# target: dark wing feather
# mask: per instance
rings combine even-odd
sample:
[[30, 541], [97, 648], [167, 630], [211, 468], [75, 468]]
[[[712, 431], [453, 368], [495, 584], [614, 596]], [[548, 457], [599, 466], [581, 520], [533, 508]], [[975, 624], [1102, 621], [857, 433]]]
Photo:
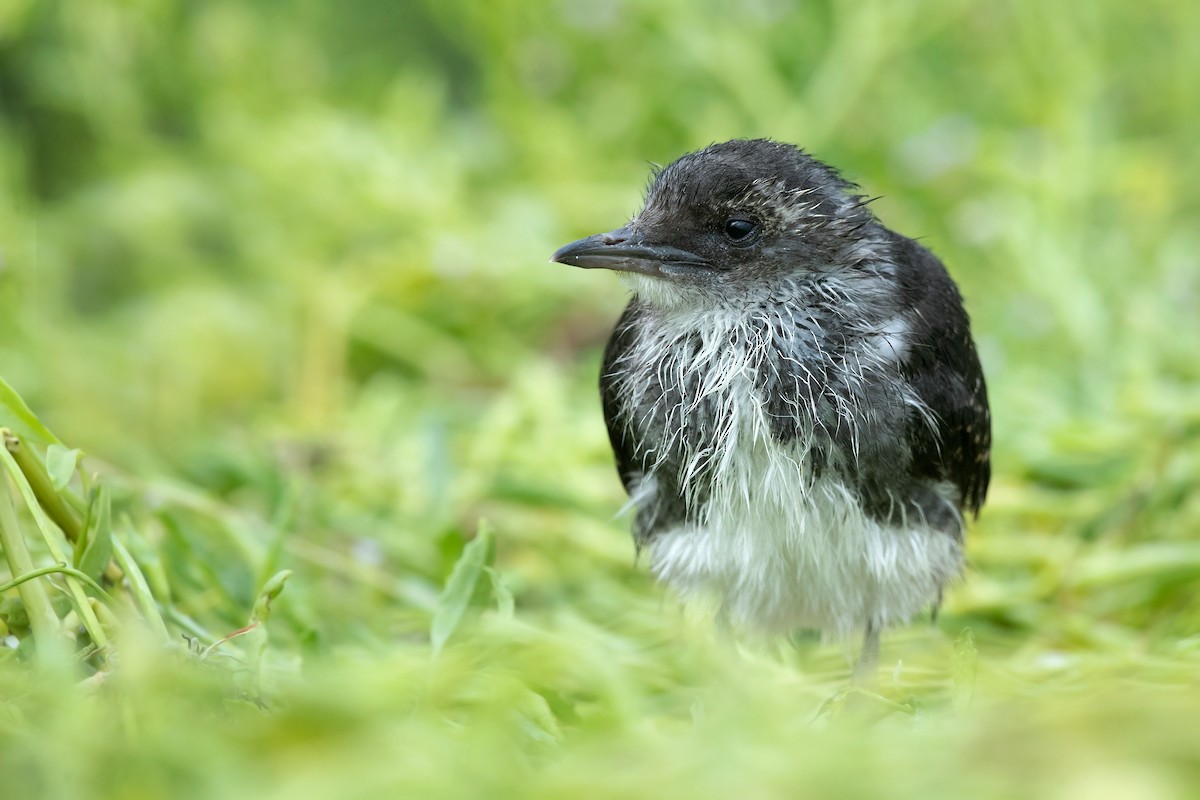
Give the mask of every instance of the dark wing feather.
[[635, 327], [639, 309], [637, 301], [633, 301], [627, 306], [619, 320], [606, 346], [603, 357], [599, 383], [603, 413], [619, 476], [627, 492], [631, 491], [631, 485], [640, 476], [641, 466], [636, 460], [636, 450], [635, 433], [621, 420], [619, 411], [618, 376], [623, 367], [623, 358], [634, 344], [636, 334]]
[[951, 482], [959, 489], [963, 510], [977, 514], [985, 498], [990, 478], [991, 423], [985, 381], [959, 291], [938, 259], [927, 250], [911, 240], [898, 236], [896, 251], [903, 299], [912, 310], [909, 355], [903, 370], [914, 391], [933, 414], [935, 431], [924, 420], [914, 419], [908, 427], [914, 477]]
[[[633, 369], [631, 351], [636, 346], [638, 331], [646, 311], [636, 299], [627, 306], [608, 343], [603, 358], [600, 381], [602, 405], [607, 428], [619, 475], [626, 491], [639, 493], [637, 512], [633, 527], [634, 539], [640, 549], [654, 534], [679, 524], [690, 516], [689, 505], [674, 480], [672, 469], [658, 470], [653, 487], [638, 486], [647, 468], [642, 454], [652, 449], [647, 443], [653, 434], [631, 420], [645, 420], [645, 413], [631, 412], [622, 413], [622, 402], [629, 399], [620, 397], [621, 379], [626, 371]], [[654, 381], [645, 391], [646, 400], [657, 406], [664, 388]]]

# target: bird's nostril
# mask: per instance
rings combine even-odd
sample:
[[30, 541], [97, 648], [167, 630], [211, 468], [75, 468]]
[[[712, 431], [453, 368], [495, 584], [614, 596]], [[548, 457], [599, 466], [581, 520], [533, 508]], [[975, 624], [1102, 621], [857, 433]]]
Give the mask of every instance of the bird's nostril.
[[615, 245], [623, 243], [627, 240], [628, 237], [620, 234], [609, 233], [607, 234], [603, 234], [600, 238], [601, 242], [606, 245]]

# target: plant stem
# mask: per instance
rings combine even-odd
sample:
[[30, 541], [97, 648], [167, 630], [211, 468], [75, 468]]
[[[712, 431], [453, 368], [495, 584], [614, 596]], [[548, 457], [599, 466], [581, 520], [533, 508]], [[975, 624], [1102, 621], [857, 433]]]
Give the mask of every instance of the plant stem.
[[[67, 654], [66, 643], [61, 631], [61, 624], [51, 604], [43, 582], [39, 580], [29, 580], [20, 582], [16, 587], [28, 614], [35, 641], [38, 647], [39, 658], [65, 662]], [[12, 574], [15, 578], [35, 571], [29, 552], [21, 535], [20, 526], [10, 492], [6, 481], [0, 480], [0, 543]]]
[[125, 578], [129, 581], [130, 593], [143, 616], [164, 642], [169, 642], [170, 636], [155, 599], [146, 579], [128, 549], [114, 531], [113, 542], [113, 555]]
[[[5, 437], [4, 446], [0, 448], [0, 458], [30, 511], [42, 534], [52, 558], [58, 562], [69, 563], [59, 538], [37, 499], [33, 490], [12, 454], [13, 450], [21, 449], [21, 442], [11, 434]], [[107, 647], [108, 639], [88, 600], [81, 583], [71, 575], [64, 575], [68, 593], [83, 625], [94, 643], [102, 649]]]
[[45, 466], [33, 449], [23, 444], [14, 436], [9, 435], [6, 439], [11, 438], [18, 446], [8, 448], [11, 455], [25, 477], [41, 507], [52, 521], [61, 529], [67, 540], [73, 543], [78, 542], [82, 534], [82, 524], [60, 495], [54, 488]]

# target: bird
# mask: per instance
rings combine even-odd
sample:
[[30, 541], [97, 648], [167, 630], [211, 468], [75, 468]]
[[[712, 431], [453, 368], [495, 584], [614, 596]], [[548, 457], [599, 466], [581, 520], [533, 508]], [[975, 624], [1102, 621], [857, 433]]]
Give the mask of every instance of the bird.
[[735, 139], [689, 153], [652, 173], [641, 210], [623, 227], [576, 241], [557, 250], [550, 260], [569, 266], [617, 271], [632, 294], [604, 350], [600, 379], [601, 404], [618, 472], [634, 510], [633, 539], [655, 575], [685, 603], [705, 602], [719, 621], [739, 630], [781, 635], [811, 629], [831, 641], [863, 636], [853, 678], [876, 674], [881, 631], [929, 610], [935, 617], [945, 589], [963, 573], [966, 519], [978, 515], [990, 482], [991, 423], [986, 384], [960, 291], [940, 260], [925, 246], [884, 226], [856, 185], [797, 146], [767, 139]]

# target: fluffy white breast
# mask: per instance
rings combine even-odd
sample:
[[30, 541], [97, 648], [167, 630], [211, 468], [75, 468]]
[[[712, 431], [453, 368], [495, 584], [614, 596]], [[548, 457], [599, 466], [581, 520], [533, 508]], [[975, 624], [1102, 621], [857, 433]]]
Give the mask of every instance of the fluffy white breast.
[[[701, 510], [698, 521], [655, 533], [648, 543], [652, 569], [685, 600], [710, 603], [734, 625], [778, 633], [806, 627], [839, 637], [873, 623], [882, 626], [902, 622], [937, 600], [943, 586], [961, 572], [961, 547], [953, 537], [911, 519], [899, 526], [880, 523], [863, 512], [855, 494], [831, 475], [815, 475], [808, 452], [814, 437], [801, 435], [783, 444], [772, 433], [753, 373], [762, 349], [772, 344], [756, 338], [736, 315], [708, 315], [703, 325], [685, 317], [648, 329], [624, 366], [622, 395], [663, 433], [645, 439], [650, 467], [630, 493], [634, 504], [653, 503], [661, 469], [679, 470], [671, 477]], [[881, 330], [879, 340], [867, 342], [876, 358], [893, 360], [905, 344], [902, 325]], [[645, 393], [653, 378], [684, 387], [681, 402], [670, 408], [659, 408]], [[687, 434], [702, 406], [710, 439], [698, 446]], [[682, 349], [683, 333], [700, 336], [699, 348]], [[660, 457], [683, 447], [683, 462]], [[703, 490], [696, 484], [698, 475], [705, 475]]]
[[882, 626], [903, 622], [938, 599], [942, 587], [961, 572], [961, 547], [951, 536], [916, 523], [903, 527], [885, 526], [865, 515], [852, 491], [831, 477], [810, 480], [805, 474], [804, 457], [796, 448], [759, 439], [739, 442], [722, 464], [700, 524], [680, 526], [655, 535], [649, 546], [653, 571], [685, 600], [708, 603], [736, 626], [770, 632], [785, 632], [806, 627], [839, 638], [872, 622]]

